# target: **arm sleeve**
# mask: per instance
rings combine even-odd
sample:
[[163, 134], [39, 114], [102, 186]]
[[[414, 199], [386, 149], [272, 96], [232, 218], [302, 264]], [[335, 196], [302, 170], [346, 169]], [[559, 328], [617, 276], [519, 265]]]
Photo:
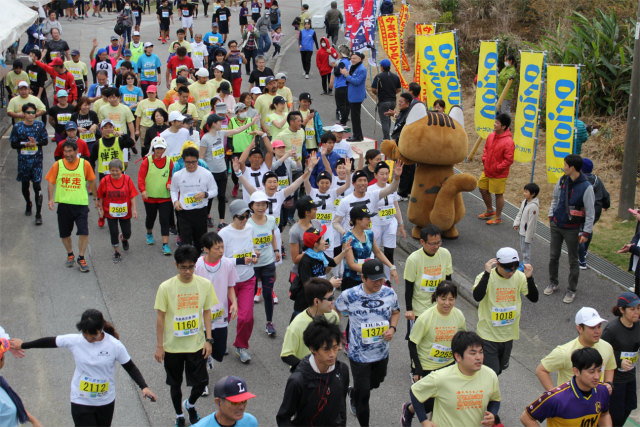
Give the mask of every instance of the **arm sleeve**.
[[528, 278], [527, 279], [527, 284], [528, 292], [526, 296], [532, 302], [537, 302], [539, 298], [539, 293], [537, 288], [535, 284], [533, 276]]
[[148, 170], [149, 163], [148, 162], [148, 158], [145, 158], [142, 162], [139, 169], [138, 176], [138, 188], [140, 192], [141, 192], [145, 191], [146, 187], [146, 177]]
[[415, 283], [411, 281], [405, 279], [405, 299], [406, 309], [407, 311], [411, 311], [413, 310], [412, 306], [412, 302], [414, 287]]
[[419, 359], [417, 346], [413, 341], [409, 340], [408, 343], [409, 352], [412, 363], [413, 361], [414, 368], [414, 372], [420, 372], [423, 370]]
[[427, 419], [427, 414], [424, 405], [418, 399], [414, 394], [412, 390], [410, 390], [410, 397], [414, 410], [419, 422], [421, 423], [425, 420]]
[[490, 401], [487, 406], [487, 411], [495, 415], [494, 416], [498, 414], [500, 407], [500, 401]]
[[281, 356], [281, 360], [285, 363], [291, 367], [295, 367], [296, 366], [300, 363], [300, 359], [291, 354], [286, 356]]
[[140, 388], [141, 389], [147, 388], [148, 386], [143, 377], [141, 373], [137, 367], [131, 358], [127, 363], [122, 364], [122, 367], [126, 370], [129, 375]]
[[319, 49], [319, 45], [317, 39], [317, 37], [315, 31], [314, 30], [313, 36], [313, 38], [315, 45], [317, 51]]
[[42, 348], [57, 348], [56, 337], [44, 337], [39, 339], [23, 343], [22, 346], [23, 349]]
[[475, 300], [479, 302], [485, 297], [489, 279], [490, 274], [485, 271], [480, 280], [473, 288], [473, 296]]

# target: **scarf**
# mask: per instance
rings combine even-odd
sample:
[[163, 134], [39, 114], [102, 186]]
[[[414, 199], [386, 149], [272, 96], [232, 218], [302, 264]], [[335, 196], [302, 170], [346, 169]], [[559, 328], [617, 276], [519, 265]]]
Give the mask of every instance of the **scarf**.
[[0, 376], [0, 386], [7, 394], [16, 407], [18, 420], [22, 425], [28, 421], [28, 417], [25, 409], [21, 399], [18, 395], [9, 385], [4, 378], [5, 377]]
[[324, 267], [328, 267], [328, 261], [325, 256], [323, 252], [317, 252], [310, 248], [307, 248], [304, 253], [306, 254], [313, 259], [315, 259], [323, 262]]

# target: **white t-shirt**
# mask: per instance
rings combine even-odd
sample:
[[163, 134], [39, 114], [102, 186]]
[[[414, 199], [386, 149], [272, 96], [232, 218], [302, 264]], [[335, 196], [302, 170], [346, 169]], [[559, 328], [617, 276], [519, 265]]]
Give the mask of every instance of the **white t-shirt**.
[[272, 197], [267, 194], [268, 201], [268, 205], [267, 209], [266, 214], [274, 217], [276, 221], [276, 226], [279, 225], [281, 209], [283, 203], [285, 199], [284, 190], [277, 190]]
[[[195, 172], [190, 172], [185, 168], [173, 174], [170, 192], [173, 204], [179, 200], [183, 209], [188, 210], [200, 209], [207, 206], [208, 199], [216, 197], [218, 191], [216, 183], [211, 172], [200, 166], [198, 166]], [[208, 192], [209, 198], [204, 198], [199, 201], [194, 198], [194, 195], [200, 192]]]
[[351, 145], [345, 140], [347, 139], [342, 139], [341, 141], [336, 143], [333, 150], [335, 152], [342, 158], [353, 158], [353, 151], [352, 153]]
[[226, 130], [219, 130], [214, 136], [209, 132], [204, 135], [201, 140], [201, 147], [206, 149], [203, 160], [207, 163], [211, 172], [216, 173], [226, 172], [227, 166], [225, 160], [225, 149], [224, 140]]
[[[396, 219], [395, 214], [395, 207], [394, 203], [398, 197], [396, 192], [395, 192], [383, 198], [380, 198], [378, 202], [375, 206], [374, 211], [379, 214], [372, 218], [372, 222], [374, 226], [382, 225], [386, 225]], [[382, 190], [383, 189], [375, 184], [378, 189]]]
[[178, 132], [174, 133], [167, 129], [160, 134], [161, 137], [164, 138], [167, 144], [167, 148], [165, 152], [166, 157], [169, 157], [172, 161], [176, 162], [181, 156], [181, 151], [183, 144], [191, 138], [187, 129], [181, 128]]
[[[255, 171], [250, 167], [246, 167], [243, 174], [246, 179], [258, 190], [264, 191], [262, 182], [262, 178], [265, 173], [269, 171], [269, 169], [264, 162], [260, 166], [259, 170]], [[243, 200], [249, 204], [250, 199], [250, 195], [248, 191], [242, 185]]]
[[332, 224], [339, 202], [335, 188], [330, 189], [327, 193], [323, 194], [316, 188], [312, 188], [310, 196], [314, 201], [317, 207], [316, 216], [316, 221], [321, 225], [319, 226], [326, 225], [328, 230], [324, 236], [325, 240], [329, 241], [330, 245], [325, 254], [333, 258], [333, 248], [340, 244], [337, 231], [333, 229]]
[[[331, 189], [335, 189], [343, 185], [346, 181], [341, 180], [337, 175], [332, 175], [332, 182]], [[345, 197], [353, 193], [353, 184], [347, 188], [343, 194], [337, 196], [337, 199], [340, 200]], [[351, 180], [351, 176], [352, 174], [351, 173], [347, 179]], [[336, 202], [336, 206], [340, 203]]]
[[220, 328], [227, 327], [229, 322], [228, 301], [228, 288], [233, 287], [238, 279], [238, 275], [235, 266], [234, 259], [223, 257], [214, 265], [207, 263], [204, 256], [197, 260], [195, 268], [195, 274], [205, 278], [212, 282], [213, 288], [218, 300], [218, 304], [214, 305], [211, 309], [212, 328]]
[[206, 46], [203, 42], [199, 43], [193, 42], [191, 45], [192, 51], [191, 58], [195, 69], [204, 68], [204, 57], [208, 57], [208, 51]]
[[218, 233], [224, 242], [224, 257], [232, 259], [235, 264], [235, 268], [238, 276], [237, 281], [242, 282], [249, 280], [254, 276], [253, 265], [236, 264], [236, 260], [239, 258], [251, 257], [253, 253], [253, 227], [247, 224], [243, 230], [238, 230], [229, 225], [221, 229]]
[[374, 212], [379, 199], [380, 188], [375, 188], [369, 187], [363, 198], [359, 198], [353, 193], [345, 197], [341, 200], [336, 212], [335, 216], [339, 216], [342, 217], [342, 227], [346, 230], [352, 228], [349, 226], [350, 218], [350, 212], [353, 207], [358, 206], [365, 206], [372, 212]]
[[131, 359], [124, 345], [118, 340], [106, 332], [102, 341], [90, 343], [80, 334], [71, 334], [56, 336], [56, 347], [67, 348], [72, 354], [75, 361], [75, 369], [71, 383], [70, 398], [71, 403], [92, 406], [101, 406], [106, 405], [114, 401], [116, 396], [115, 381], [115, 365], [116, 361], [122, 364], [128, 363]]

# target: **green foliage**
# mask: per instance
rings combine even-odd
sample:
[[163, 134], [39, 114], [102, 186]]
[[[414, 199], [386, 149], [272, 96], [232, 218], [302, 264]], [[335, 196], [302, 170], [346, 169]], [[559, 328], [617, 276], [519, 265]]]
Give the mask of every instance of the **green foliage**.
[[458, 0], [442, 0], [441, 3], [441, 8], [443, 12], [443, 13], [450, 12], [453, 17], [456, 13], [458, 9]]
[[448, 11], [443, 13], [442, 14], [439, 18], [438, 17], [437, 23], [453, 23], [454, 21], [452, 12]]
[[633, 58], [633, 30], [636, 24], [630, 20], [620, 23], [614, 11], [607, 14], [598, 9], [591, 20], [576, 11], [570, 18], [571, 27], [565, 30], [559, 24], [554, 34], [549, 32], [543, 37], [541, 45], [536, 48], [548, 51], [547, 63], [581, 64], [580, 108], [583, 113], [601, 115], [625, 115], [628, 106]]

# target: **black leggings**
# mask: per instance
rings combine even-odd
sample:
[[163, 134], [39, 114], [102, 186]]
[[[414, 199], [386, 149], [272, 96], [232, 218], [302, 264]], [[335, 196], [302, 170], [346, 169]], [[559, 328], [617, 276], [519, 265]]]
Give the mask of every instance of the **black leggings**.
[[209, 4], [208, 0], [203, 0], [204, 15], [207, 16], [208, 12]]
[[[227, 174], [226, 170], [225, 172], [213, 173], [213, 176], [217, 186], [218, 190], [217, 201], [218, 199], [218, 213], [220, 221], [223, 222], [225, 214], [226, 199]], [[210, 213], [213, 202], [213, 199], [209, 199], [208, 212]]]
[[396, 248], [391, 248], [383, 247], [383, 252], [384, 254], [390, 262], [392, 265], [394, 262], [394, 249]]
[[303, 67], [305, 74], [309, 74], [311, 65], [311, 60], [313, 55], [313, 51], [300, 51], [301, 58]]
[[[25, 200], [28, 204], [30, 201], [30, 194], [29, 185], [30, 181], [22, 181], [22, 193]], [[38, 204], [38, 200], [41, 195], [41, 183], [39, 182], [33, 182], [32, 184], [35, 195], [36, 204]], [[41, 200], [40, 203], [42, 203]]]
[[145, 211], [146, 213], [145, 226], [148, 232], [153, 229], [156, 218], [159, 212], [159, 219], [161, 230], [161, 236], [169, 236], [170, 220], [172, 216], [172, 205], [170, 201], [160, 203], [152, 203], [144, 202]]
[[356, 140], [363, 140], [363, 134], [361, 126], [361, 103], [350, 103], [350, 108], [352, 128], [352, 137]]
[[202, 249], [201, 238], [207, 231], [207, 207], [188, 210], [181, 210], [177, 212], [177, 217], [180, 237], [182, 244], [187, 244], [195, 246], [200, 252]]
[[75, 426], [80, 427], [88, 426], [105, 427], [111, 426], [115, 404], [115, 400], [109, 404], [100, 406], [91, 406], [71, 403], [71, 413]]
[[[182, 403], [182, 394], [181, 385], [170, 385], [170, 394], [173, 406], [177, 414], [183, 414]], [[197, 400], [202, 394], [207, 384], [204, 383], [195, 385], [191, 389], [189, 399], [189, 403], [193, 405], [195, 404]]]
[[323, 92], [326, 93], [328, 93], [331, 74], [327, 74], [325, 75], [321, 75]]
[[111, 243], [114, 248], [117, 248], [119, 245], [119, 234], [118, 222], [121, 228], [123, 240], [128, 240], [131, 236], [131, 219], [115, 218], [107, 218], [107, 221], [110, 234]]

